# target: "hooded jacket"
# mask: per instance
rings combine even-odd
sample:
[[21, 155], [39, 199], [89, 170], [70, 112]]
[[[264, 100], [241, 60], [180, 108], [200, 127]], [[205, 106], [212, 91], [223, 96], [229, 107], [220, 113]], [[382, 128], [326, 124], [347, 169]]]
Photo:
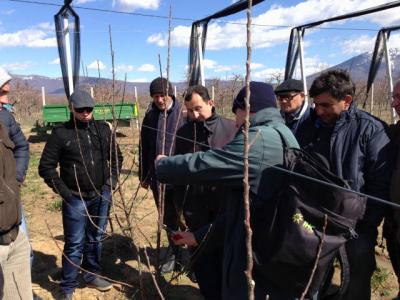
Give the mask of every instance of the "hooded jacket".
[[[384, 199], [389, 199], [389, 187], [392, 170], [392, 152], [387, 130], [387, 126], [384, 122], [364, 111], [357, 109], [356, 105], [353, 101], [349, 109], [341, 113], [333, 128], [329, 141], [329, 161], [332, 172], [346, 180], [353, 190], [361, 192]], [[321, 122], [316, 114], [315, 110], [312, 110], [309, 117], [302, 123], [296, 133], [296, 137], [301, 147], [306, 151], [312, 152], [319, 137], [319, 133], [322, 129]], [[368, 226], [377, 227], [382, 220], [385, 210], [384, 206], [368, 199], [366, 211], [364, 218], [360, 222], [358, 229]]]
[[[164, 158], [157, 164], [157, 176], [160, 182], [175, 184], [223, 184], [230, 188], [225, 196], [226, 201], [224, 250], [223, 263], [223, 283], [222, 291], [223, 299], [247, 299], [247, 285], [245, 276], [246, 260], [245, 235], [243, 223], [244, 218], [243, 199], [243, 158], [244, 136], [240, 129], [233, 140], [220, 150], [218, 149]], [[266, 108], [258, 112], [250, 118], [249, 140], [252, 144], [249, 155], [249, 171], [250, 199], [252, 207], [257, 207], [262, 201], [269, 201], [277, 192], [283, 184], [283, 173], [269, 167], [270, 165], [283, 166], [283, 149], [281, 139], [275, 127], [283, 134], [291, 147], [298, 147], [297, 142], [276, 108]]]
[[[84, 122], [76, 121], [76, 129], [74, 120], [71, 113], [71, 120], [54, 128], [43, 150], [39, 165], [39, 174], [45, 181], [48, 186], [65, 199], [67, 199], [73, 194], [78, 196], [82, 195], [85, 199], [95, 198], [105, 185], [115, 189], [117, 183], [117, 161], [119, 170], [121, 170], [123, 158], [118, 146], [117, 147], [117, 154], [115, 154], [115, 141], [112, 137], [110, 126], [106, 123], [102, 121], [91, 120], [90, 122]], [[59, 164], [60, 170], [59, 175], [56, 169]], [[110, 164], [111, 166], [111, 177], [110, 174]]]

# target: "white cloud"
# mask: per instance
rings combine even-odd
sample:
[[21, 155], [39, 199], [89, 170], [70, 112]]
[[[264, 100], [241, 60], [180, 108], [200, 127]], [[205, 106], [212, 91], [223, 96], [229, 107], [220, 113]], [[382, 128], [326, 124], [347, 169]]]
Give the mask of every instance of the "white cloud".
[[[356, 55], [361, 54], [367, 52], [372, 52], [374, 51], [376, 36], [362, 35], [356, 38], [347, 40], [341, 43], [342, 51], [343, 54], [352, 55]], [[390, 36], [388, 43], [389, 48], [397, 47], [400, 43], [400, 35], [393, 32]]]
[[236, 69], [239, 69], [239, 66], [235, 65], [221, 65], [216, 62], [216, 61], [209, 59], [204, 59], [203, 61], [205, 70], [206, 69], [211, 70], [218, 73], [219, 72], [227, 72], [232, 71]]
[[148, 82], [150, 81], [146, 78], [138, 78], [134, 79], [126, 80], [129, 82]]
[[89, 69], [98, 70], [98, 69], [102, 70], [106, 69], [106, 66], [103, 62], [99, 60], [96, 60], [92, 62], [86, 67]]
[[252, 63], [250, 64], [251, 70], [254, 70], [259, 69], [263, 67], [264, 67], [264, 65], [260, 63]]
[[[256, 79], [263, 80], [274, 80], [278, 79], [283, 80], [285, 71], [284, 68], [265, 68], [265, 69], [252, 73], [251, 76]], [[305, 59], [305, 72], [306, 76], [319, 72], [328, 68], [329, 64], [321, 61], [319, 57], [310, 57]], [[300, 70], [298, 70], [298, 74], [295, 74], [295, 77], [300, 77]]]
[[121, 65], [119, 65], [115, 67], [115, 72], [119, 72], [126, 73], [132, 72], [134, 69], [135, 68], [131, 65], [127, 65], [123, 64]]
[[34, 64], [30, 61], [27, 61], [23, 62], [19, 62], [4, 64], [1, 65], [2, 67], [11, 72], [26, 70], [33, 66]]
[[[257, 16], [253, 17], [253, 23], [257, 24], [272, 25], [270, 26], [253, 26], [253, 31], [252, 35], [254, 48], [261, 48], [272, 47], [288, 41], [291, 27], [327, 18], [344, 14], [390, 2], [392, 0], [347, 0], [337, 1], [334, 6], [330, 1], [312, 0], [307, 0], [292, 6], [285, 7], [278, 5], [273, 5], [265, 12]], [[246, 18], [231, 21], [239, 24], [216, 22], [210, 23], [207, 33], [207, 50], [216, 50], [245, 47], [246, 37]], [[385, 24], [390, 24], [398, 20], [398, 15], [400, 15], [400, 8], [396, 8], [380, 13], [372, 14], [361, 18], [376, 23], [380, 25]], [[176, 26], [172, 32], [172, 45], [178, 47], [188, 47], [190, 38], [191, 26]], [[167, 37], [167, 33], [157, 33], [148, 37], [147, 42], [162, 47], [166, 46]], [[290, 26], [288, 27], [274, 27], [272, 26]]]
[[268, 79], [266, 80], [277, 79], [278, 77], [281, 79], [283, 79], [284, 75], [284, 69], [278, 68], [267, 68], [253, 73], [252, 72], [251, 76], [256, 79]]
[[54, 36], [54, 28], [48, 23], [42, 23], [35, 26], [31, 27], [27, 29], [20, 30], [12, 33], [0, 33], [0, 48], [12, 47], [16, 47], [20, 46], [32, 48], [57, 47], [56, 39]]
[[204, 68], [207, 69], [213, 69], [217, 66], [217, 62], [213, 60], [209, 59], [204, 59], [203, 62]]
[[117, 7], [117, 8], [122, 10], [131, 12], [140, 9], [147, 9], [154, 10], [158, 9], [160, 4], [160, 0], [113, 0], [113, 7]]
[[51, 64], [60, 64], [60, 58], [56, 58], [50, 62], [48, 63]]
[[150, 64], [144, 64], [140, 66], [137, 70], [137, 71], [144, 72], [154, 72], [156, 68], [155, 67], [154, 65]]
[[319, 57], [315, 56], [317, 57], [311, 57], [305, 58], [305, 75], [307, 76], [315, 73], [320, 72], [330, 67], [330, 66], [328, 63], [324, 62], [321, 61]]

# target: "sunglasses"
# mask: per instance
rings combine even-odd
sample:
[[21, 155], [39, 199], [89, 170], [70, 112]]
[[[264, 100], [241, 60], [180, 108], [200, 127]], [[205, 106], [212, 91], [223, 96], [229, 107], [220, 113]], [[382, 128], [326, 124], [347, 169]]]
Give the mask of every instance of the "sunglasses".
[[80, 108], [74, 108], [75, 112], [80, 113], [82, 113], [86, 111], [86, 112], [91, 113], [93, 111], [93, 107], [84, 107]]
[[285, 101], [283, 100], [289, 101], [294, 100], [292, 99], [300, 93], [294, 93], [296, 94], [292, 94], [278, 95], [277, 97], [278, 101]]

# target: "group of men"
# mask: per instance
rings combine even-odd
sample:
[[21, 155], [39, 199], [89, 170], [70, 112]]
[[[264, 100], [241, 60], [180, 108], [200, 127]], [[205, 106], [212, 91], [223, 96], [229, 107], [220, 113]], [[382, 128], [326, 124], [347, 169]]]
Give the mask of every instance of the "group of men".
[[[243, 125], [245, 118], [245, 87], [241, 90], [233, 101], [232, 110], [235, 115], [235, 123], [218, 116], [215, 111], [214, 100], [209, 97], [205, 86], [188, 87], [184, 101], [189, 121], [181, 127], [169, 124], [169, 128], [180, 128], [176, 130], [166, 130], [166, 136], [175, 136], [176, 141], [166, 153], [144, 147], [144, 142], [151, 148], [163, 134], [160, 123], [151, 124], [143, 123], [142, 131], [153, 131], [153, 140], [142, 134], [142, 153], [146, 153], [147, 163], [142, 154], [141, 165], [147, 164], [152, 171], [139, 174], [142, 181], [152, 180], [153, 184], [166, 183], [170, 193], [165, 199], [167, 205], [176, 211], [170, 214], [176, 221], [184, 217], [186, 230], [179, 231], [179, 222], [165, 224], [178, 231], [172, 235], [172, 243], [176, 245], [187, 245], [193, 254], [192, 267], [202, 293], [206, 299], [247, 299], [247, 286], [245, 274], [246, 260], [243, 195]], [[249, 140], [251, 144], [249, 158], [250, 206], [257, 206], [258, 201], [270, 201], [279, 191], [283, 181], [269, 166], [283, 166], [283, 151], [282, 140], [277, 130], [281, 133], [290, 147], [300, 147], [304, 150], [322, 157], [330, 171], [347, 181], [352, 190], [383, 199], [390, 200], [388, 191], [392, 190], [392, 201], [396, 201], [393, 190], [398, 190], [398, 183], [394, 181], [390, 184], [391, 175], [400, 176], [393, 168], [395, 153], [388, 126], [381, 120], [357, 108], [355, 98], [355, 86], [348, 73], [342, 70], [332, 70], [321, 74], [315, 79], [309, 91], [313, 105], [308, 104], [302, 81], [291, 79], [285, 80], [274, 89], [271, 85], [259, 82], [250, 82], [250, 119]], [[391, 258], [395, 269], [399, 274], [398, 260], [397, 217], [384, 205], [368, 199], [365, 214], [356, 226], [357, 238], [349, 240], [345, 246], [349, 263], [350, 281], [343, 299], [371, 299], [371, 277], [376, 267], [375, 248], [378, 227], [386, 213], [389, 225], [385, 225]], [[293, 291], [281, 289], [270, 282], [254, 269], [253, 273], [256, 299], [292, 299], [297, 297]], [[395, 86], [393, 107], [400, 113], [400, 83]], [[150, 113], [168, 117], [173, 104], [166, 111], [153, 105]], [[164, 91], [168, 91], [169, 82], [164, 82]]]
[[[243, 189], [243, 158], [244, 140], [243, 125], [246, 119], [245, 86], [240, 90], [231, 105], [236, 120], [225, 119], [216, 112], [214, 100], [203, 85], [190, 86], [184, 93], [184, 107], [174, 96], [171, 84], [164, 78], [156, 78], [150, 85], [151, 104], [145, 114], [141, 127], [139, 177], [142, 187], [151, 188], [157, 207], [161, 202], [160, 183], [165, 183], [165, 212], [164, 223], [167, 230], [170, 249], [162, 263], [161, 272], [182, 269], [182, 245], [187, 245], [192, 256], [190, 267], [205, 299], [247, 299], [246, 264]], [[250, 82], [249, 175], [251, 209], [276, 196], [285, 179], [272, 166], [283, 166], [283, 139], [292, 148], [300, 148], [323, 157], [330, 171], [348, 182], [352, 190], [399, 203], [400, 158], [394, 158], [398, 148], [398, 125], [388, 127], [384, 122], [357, 108], [355, 101], [355, 85], [346, 71], [332, 70], [319, 75], [310, 86], [309, 95], [313, 100], [313, 106], [309, 104], [301, 81], [289, 79], [274, 88], [269, 83]], [[62, 213], [65, 242], [60, 286], [62, 292], [61, 299], [72, 299], [79, 271], [83, 269], [83, 280], [88, 285], [102, 291], [109, 290], [113, 285], [100, 274], [101, 243], [107, 223], [112, 190], [116, 188], [123, 158], [111, 129], [107, 123], [93, 119], [94, 100], [87, 92], [77, 90], [68, 98], [71, 114], [69, 121], [54, 128], [45, 146], [39, 165], [39, 174], [52, 189], [63, 198]], [[29, 155], [29, 146], [12, 115], [3, 108], [0, 112], [0, 147], [3, 176], [2, 191], [8, 186], [12, 197], [0, 198], [0, 298], [13, 299], [18, 295], [23, 299], [32, 299], [29, 260], [30, 249], [25, 230], [20, 229], [23, 212], [19, 197], [19, 186], [25, 177]], [[388, 241], [388, 248], [396, 274], [400, 276], [400, 230], [400, 214], [368, 198], [365, 215], [356, 227], [357, 237], [346, 243], [350, 272], [350, 282], [343, 299], [370, 299], [371, 292], [370, 279], [376, 267], [374, 251], [377, 235], [377, 228], [386, 214], [384, 233]], [[255, 299], [294, 299], [299, 296], [290, 290], [277, 287], [254, 268]], [[0, 68], [0, 103], [7, 104], [11, 77]], [[400, 82], [394, 88], [393, 106], [400, 115]]]

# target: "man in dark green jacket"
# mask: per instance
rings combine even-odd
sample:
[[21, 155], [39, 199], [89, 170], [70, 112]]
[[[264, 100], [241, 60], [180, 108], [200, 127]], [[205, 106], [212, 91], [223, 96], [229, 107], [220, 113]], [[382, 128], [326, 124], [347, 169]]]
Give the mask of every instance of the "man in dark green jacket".
[[[213, 226], [218, 227], [222, 222], [225, 227], [225, 234], [223, 264], [222, 293], [222, 299], [247, 299], [247, 285], [245, 276], [246, 260], [243, 195], [243, 162], [244, 134], [240, 128], [234, 139], [220, 150], [215, 149], [204, 152], [199, 152], [171, 157], [159, 156], [156, 161], [156, 168], [157, 178], [162, 182], [173, 184], [222, 184], [230, 187], [226, 201], [227, 205], [226, 212], [223, 222], [217, 221]], [[283, 151], [282, 142], [277, 130], [281, 132], [289, 143], [289, 147], [298, 147], [298, 143], [289, 129], [285, 125], [276, 106], [276, 101], [272, 86], [268, 84], [259, 82], [250, 82], [250, 109], [251, 115], [250, 119], [249, 140], [251, 144], [249, 156], [249, 174], [250, 194], [252, 209], [271, 199], [277, 192], [283, 183], [283, 173], [269, 166], [283, 166]], [[278, 290], [258, 274], [254, 272], [256, 299], [265, 299], [267, 294], [272, 299], [289, 299], [293, 298], [289, 291]], [[245, 119], [245, 88], [242, 88], [233, 103], [232, 109], [236, 116], [236, 124], [242, 126]], [[184, 244], [195, 246], [203, 242], [189, 232], [179, 232], [179, 235], [175, 235], [177, 244]]]

